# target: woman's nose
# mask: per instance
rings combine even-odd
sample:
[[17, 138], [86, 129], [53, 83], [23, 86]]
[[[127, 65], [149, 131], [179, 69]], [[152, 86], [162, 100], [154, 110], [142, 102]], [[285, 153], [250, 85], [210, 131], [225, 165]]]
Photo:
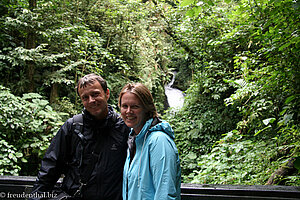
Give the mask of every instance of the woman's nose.
[[129, 105], [126, 111], [128, 113], [130, 113], [132, 111]]

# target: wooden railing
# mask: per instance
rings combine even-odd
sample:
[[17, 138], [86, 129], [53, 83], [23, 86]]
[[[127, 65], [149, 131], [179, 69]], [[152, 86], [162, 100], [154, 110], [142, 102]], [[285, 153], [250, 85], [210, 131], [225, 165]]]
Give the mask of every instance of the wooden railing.
[[296, 199], [300, 200], [300, 187], [286, 186], [272, 186], [258, 185], [254, 186], [240, 185], [204, 185], [186, 184], [182, 184], [181, 189], [181, 193], [182, 200], [242, 200], [269, 200], [273, 199], [282, 200], [296, 200]]
[[[257, 200], [269, 200], [273, 199], [280, 200], [300, 200], [300, 187], [286, 186], [257, 186], [235, 185], [208, 185], [186, 184], [181, 184], [181, 196], [182, 200]], [[19, 176], [0, 176], [0, 200], [13, 199], [26, 199], [26, 194], [30, 193], [36, 178], [35, 177]]]

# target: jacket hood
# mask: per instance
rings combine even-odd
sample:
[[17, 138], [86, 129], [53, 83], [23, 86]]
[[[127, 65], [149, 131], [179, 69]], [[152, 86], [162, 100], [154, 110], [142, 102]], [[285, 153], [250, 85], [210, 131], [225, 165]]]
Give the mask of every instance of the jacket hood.
[[[152, 127], [150, 127], [149, 132], [157, 131], [161, 131], [167, 134], [168, 135], [174, 140], [175, 137], [174, 132], [169, 123], [163, 120], [161, 122], [157, 124]], [[153, 118], [152, 121], [153, 123]]]
[[136, 137], [138, 138], [143, 138], [145, 134], [149, 135], [152, 132], [157, 131], [161, 131], [166, 134], [168, 135], [174, 140], [175, 137], [174, 132], [169, 123], [163, 120], [157, 119], [159, 118], [153, 118], [155, 119], [150, 119], [147, 121], [146, 122], [139, 134]]

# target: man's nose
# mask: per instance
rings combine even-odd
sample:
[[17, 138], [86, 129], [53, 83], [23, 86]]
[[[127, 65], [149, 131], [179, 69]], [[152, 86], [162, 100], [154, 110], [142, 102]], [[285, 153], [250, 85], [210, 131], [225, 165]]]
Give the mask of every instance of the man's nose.
[[95, 98], [93, 96], [89, 96], [88, 102], [90, 103], [95, 101]]

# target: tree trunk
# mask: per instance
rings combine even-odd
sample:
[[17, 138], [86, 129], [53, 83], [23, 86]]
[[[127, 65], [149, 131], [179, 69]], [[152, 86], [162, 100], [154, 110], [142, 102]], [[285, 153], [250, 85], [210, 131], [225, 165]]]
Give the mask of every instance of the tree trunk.
[[54, 83], [51, 88], [50, 100], [50, 104], [56, 103], [57, 102], [58, 94], [58, 84], [56, 83]]
[[[26, 62], [27, 66], [27, 72], [28, 88], [28, 92], [34, 92], [35, 87], [34, 84], [34, 83], [35, 63], [32, 61], [28, 61]], [[35, 44], [36, 36], [34, 30], [28, 29], [27, 31], [27, 35], [25, 43], [25, 48], [28, 49], [32, 49], [36, 47], [36, 42]], [[29, 0], [29, 9], [32, 11], [35, 7], [36, 9], [36, 0]]]
[[294, 166], [294, 162], [296, 158], [294, 157], [290, 159], [289, 159], [287, 163], [282, 166], [277, 170], [273, 173], [267, 182], [266, 185], [273, 185], [279, 183], [282, 179], [282, 178], [286, 176], [295, 170]]

